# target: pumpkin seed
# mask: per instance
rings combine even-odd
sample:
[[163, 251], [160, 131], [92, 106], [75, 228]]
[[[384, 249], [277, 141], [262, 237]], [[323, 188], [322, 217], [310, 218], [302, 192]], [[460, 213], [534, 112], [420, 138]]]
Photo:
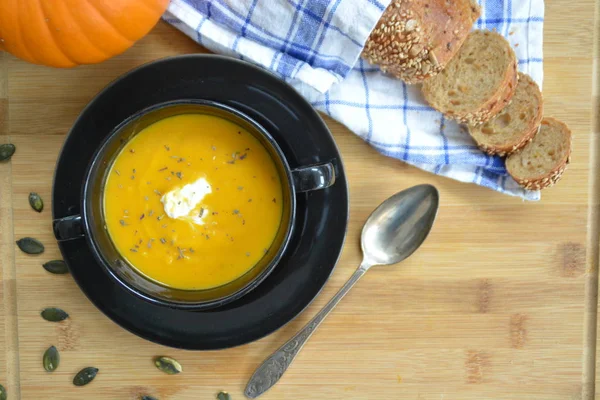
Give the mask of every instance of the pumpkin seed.
[[89, 384], [96, 376], [99, 370], [93, 367], [86, 367], [77, 373], [73, 380], [73, 384], [76, 386], [83, 386]]
[[182, 372], [182, 366], [175, 360], [169, 357], [162, 356], [155, 358], [154, 362], [156, 367], [163, 372], [167, 374], [177, 374]]
[[233, 398], [226, 392], [223, 391], [219, 393], [216, 398], [218, 399], [216, 400], [230, 400]]
[[43, 268], [47, 271], [54, 274], [68, 274], [69, 270], [66, 264], [63, 260], [53, 260], [47, 262], [43, 264]]
[[19, 239], [16, 243], [23, 252], [27, 254], [40, 254], [44, 252], [44, 246], [41, 242], [36, 239], [29, 237], [24, 237], [26, 238]]
[[142, 396], [140, 400], [158, 400], [157, 398], [150, 396]]
[[37, 193], [33, 192], [32, 191], [29, 195], [29, 203], [33, 210], [34, 210], [38, 212], [42, 212], [44, 204], [42, 198]]
[[0, 400], [7, 400], [7, 393], [5, 388], [0, 383]]
[[13, 144], [1, 144], [0, 147], [0, 161], [2, 161], [9, 160], [15, 152], [16, 148]]
[[63, 310], [59, 308], [46, 308], [41, 312], [41, 316], [46, 320], [52, 322], [59, 322], [64, 320], [68, 318], [69, 315]]
[[52, 372], [58, 368], [60, 361], [60, 356], [58, 351], [55, 346], [52, 346], [46, 350], [43, 356], [43, 364], [45, 371]]

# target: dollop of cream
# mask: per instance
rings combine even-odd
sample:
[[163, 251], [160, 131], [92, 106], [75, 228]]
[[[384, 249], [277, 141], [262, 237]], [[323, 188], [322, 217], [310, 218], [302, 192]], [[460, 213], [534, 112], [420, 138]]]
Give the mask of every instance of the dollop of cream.
[[208, 209], [199, 206], [206, 195], [212, 193], [212, 188], [208, 181], [204, 178], [200, 178], [194, 182], [187, 184], [180, 188], [176, 188], [164, 194], [161, 198], [165, 213], [169, 217], [175, 219], [182, 219], [200, 225], [204, 224], [203, 218], [208, 214]]

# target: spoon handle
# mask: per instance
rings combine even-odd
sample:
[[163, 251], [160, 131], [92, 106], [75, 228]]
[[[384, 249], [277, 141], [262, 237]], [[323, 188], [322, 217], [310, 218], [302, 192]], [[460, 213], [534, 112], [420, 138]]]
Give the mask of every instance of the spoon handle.
[[273, 386], [281, 377], [290, 365], [305, 343], [320, 324], [346, 294], [370, 267], [363, 262], [361, 265], [344, 285], [336, 294], [311, 320], [306, 326], [263, 362], [250, 379], [245, 390], [245, 396], [249, 398], [256, 398]]

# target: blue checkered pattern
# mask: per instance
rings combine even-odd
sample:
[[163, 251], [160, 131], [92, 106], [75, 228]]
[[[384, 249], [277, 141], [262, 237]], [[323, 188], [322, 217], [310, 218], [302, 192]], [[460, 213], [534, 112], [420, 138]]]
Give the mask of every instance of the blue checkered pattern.
[[[173, 0], [164, 18], [198, 42], [213, 51], [251, 61], [269, 69], [292, 85], [319, 110], [341, 122], [384, 155], [402, 160], [419, 168], [465, 182], [473, 183], [528, 200], [538, 200], [541, 194], [523, 190], [507, 175], [502, 159], [485, 155], [475, 145], [463, 128], [428, 106], [423, 99], [418, 85], [411, 86], [384, 74], [376, 67], [359, 58], [364, 42], [391, 0]], [[519, 60], [519, 70], [531, 75], [541, 86], [543, 75], [543, 56], [542, 52], [544, 5], [543, 0], [480, 0], [482, 15], [475, 28], [495, 30], [504, 35], [513, 46]]]

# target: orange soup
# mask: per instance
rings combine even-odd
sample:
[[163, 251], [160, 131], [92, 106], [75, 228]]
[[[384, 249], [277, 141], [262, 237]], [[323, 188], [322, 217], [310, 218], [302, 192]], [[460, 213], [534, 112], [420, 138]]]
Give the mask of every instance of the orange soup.
[[196, 114], [184, 114], [164, 119], [142, 130], [126, 144], [116, 158], [107, 176], [104, 192], [104, 215], [109, 235], [120, 254], [143, 275], [161, 284], [174, 288], [192, 290], [214, 288], [230, 282], [246, 273], [261, 259], [274, 240], [282, 219], [282, 184], [275, 164], [266, 150], [254, 136], [234, 123], [212, 115]]

